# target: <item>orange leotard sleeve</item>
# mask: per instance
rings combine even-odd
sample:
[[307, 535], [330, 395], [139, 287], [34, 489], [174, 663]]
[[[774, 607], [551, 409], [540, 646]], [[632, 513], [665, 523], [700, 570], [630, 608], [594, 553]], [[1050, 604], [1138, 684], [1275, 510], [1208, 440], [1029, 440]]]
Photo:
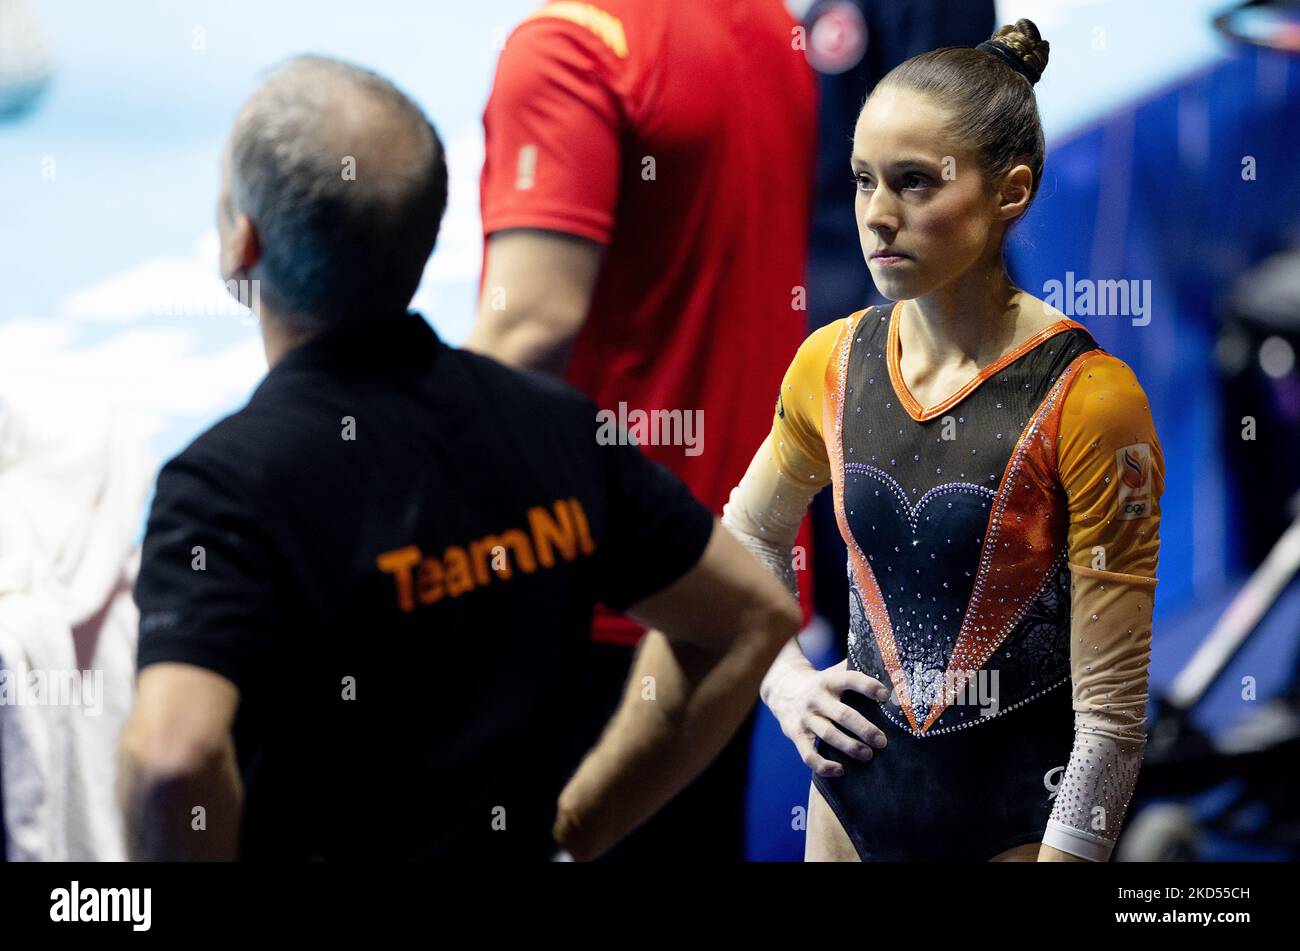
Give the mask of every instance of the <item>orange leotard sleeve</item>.
[[801, 345], [783, 379], [776, 404], [771, 435], [771, 444], [775, 461], [786, 477], [821, 488], [831, 480], [830, 465], [822, 430], [823, 403], [827, 366], [836, 342], [846, 319], [830, 323], [812, 333]]
[[1058, 469], [1069, 507], [1068, 551], [1070, 566], [1155, 579], [1159, 543], [1160, 499], [1164, 486], [1164, 462], [1145, 394], [1130, 368], [1112, 355], [1102, 353], [1084, 362], [1066, 397], [1061, 416], [1058, 450]]
[[1072, 579], [1070, 652], [1075, 741], [1043, 839], [1044, 844], [1081, 858], [1102, 862], [1109, 857], [1124, 818], [1140, 766], [1144, 745], [1152, 614], [1159, 544], [1160, 500], [1164, 487], [1164, 461], [1145, 394], [1129, 366], [1101, 351], [1081, 364], [1063, 405], [1058, 446], [1058, 472], [1069, 504], [1068, 555]]

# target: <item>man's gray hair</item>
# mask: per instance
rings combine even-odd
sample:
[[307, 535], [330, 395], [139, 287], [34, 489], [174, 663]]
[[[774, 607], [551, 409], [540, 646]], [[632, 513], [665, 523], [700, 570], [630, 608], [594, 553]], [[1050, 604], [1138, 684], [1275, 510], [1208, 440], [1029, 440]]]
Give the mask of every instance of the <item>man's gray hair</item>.
[[250, 216], [260, 237], [263, 255], [248, 276], [260, 281], [262, 298], [271, 309], [306, 331], [377, 314], [402, 313], [410, 302], [435, 243], [447, 198], [447, 169], [441, 140], [419, 107], [387, 80], [359, 66], [320, 56], [300, 56], [287, 62], [251, 97], [236, 120], [230, 143], [230, 193], [235, 211]]

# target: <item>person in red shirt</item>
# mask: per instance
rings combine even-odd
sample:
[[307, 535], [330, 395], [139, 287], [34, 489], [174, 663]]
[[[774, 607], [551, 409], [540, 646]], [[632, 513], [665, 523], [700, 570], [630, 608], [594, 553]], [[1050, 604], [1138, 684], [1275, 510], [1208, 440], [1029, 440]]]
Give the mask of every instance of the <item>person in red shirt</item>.
[[[680, 475], [698, 499], [719, 513], [770, 425], [770, 413], [746, 395], [776, 388], [806, 332], [804, 273], [816, 137], [816, 89], [798, 28], [780, 0], [564, 0], [543, 5], [514, 30], [503, 49], [484, 117], [486, 155], [480, 184], [485, 248], [479, 312], [467, 345], [509, 364], [561, 374], [634, 436], [646, 455]], [[743, 799], [750, 730], [744, 730], [708, 772], [619, 851], [622, 858], [652, 858], [685, 847], [721, 858], [743, 858]], [[602, 610], [593, 624], [592, 731], [607, 720], [643, 629], [626, 618]], [[807, 533], [795, 555], [796, 568], [806, 568]], [[798, 571], [801, 589], [810, 575]]]

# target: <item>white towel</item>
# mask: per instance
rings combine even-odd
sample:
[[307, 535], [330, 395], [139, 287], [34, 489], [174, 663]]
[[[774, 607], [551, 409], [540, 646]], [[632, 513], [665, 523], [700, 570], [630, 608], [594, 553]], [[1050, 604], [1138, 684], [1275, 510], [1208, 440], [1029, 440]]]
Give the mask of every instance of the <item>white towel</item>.
[[[0, 384], [0, 679], [0, 769], [8, 858], [12, 861], [121, 860], [126, 856], [122, 825], [115, 801], [116, 744], [133, 699], [137, 616], [130, 592], [138, 563], [137, 536], [154, 469], [143, 436], [100, 402]], [[74, 687], [73, 702], [49, 702], [52, 685]], [[29, 688], [40, 685], [43, 677], [47, 702]]]

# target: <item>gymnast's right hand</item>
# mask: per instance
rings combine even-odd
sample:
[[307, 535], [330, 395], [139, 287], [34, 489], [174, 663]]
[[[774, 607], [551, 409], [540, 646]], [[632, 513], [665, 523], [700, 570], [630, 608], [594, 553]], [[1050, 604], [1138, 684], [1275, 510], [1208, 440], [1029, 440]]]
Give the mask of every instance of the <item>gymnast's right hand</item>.
[[778, 721], [784, 733], [795, 745], [804, 763], [819, 776], [830, 778], [844, 775], [842, 766], [819, 755], [815, 743], [817, 738], [848, 755], [863, 761], [871, 760], [874, 747], [878, 749], [886, 746], [886, 738], [883, 732], [841, 699], [845, 691], [851, 690], [881, 702], [889, 698], [889, 691], [880, 681], [861, 672], [847, 670], [847, 660], [825, 670], [791, 665], [764, 684], [763, 699]]

